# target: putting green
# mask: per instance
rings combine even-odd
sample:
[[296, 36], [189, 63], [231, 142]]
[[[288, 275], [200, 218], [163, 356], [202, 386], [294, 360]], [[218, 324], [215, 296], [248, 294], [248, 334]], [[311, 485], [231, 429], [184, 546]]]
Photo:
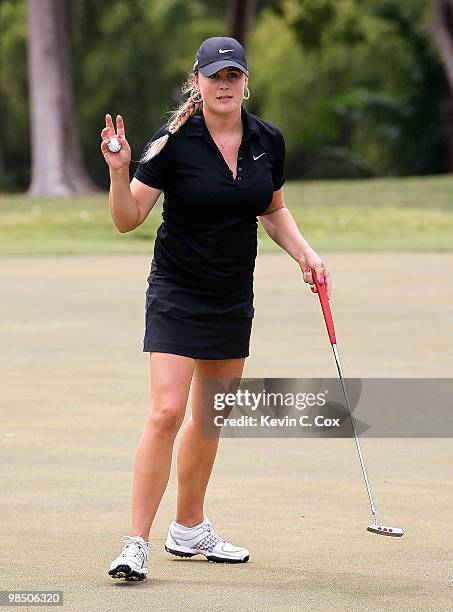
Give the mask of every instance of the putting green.
[[[140, 256], [6, 257], [0, 258], [1, 404], [1, 460], [3, 468], [2, 523], [3, 589], [64, 590], [65, 610], [178, 610], [295, 610], [362, 611], [451, 610], [453, 605], [452, 444], [450, 439], [363, 439], [362, 446], [381, 521], [403, 527], [406, 532], [402, 539], [376, 537], [365, 530], [371, 516], [354, 443], [352, 439], [222, 439], [207, 496], [206, 512], [221, 536], [250, 550], [250, 562], [233, 566], [206, 563], [203, 557], [177, 561], [162, 549], [169, 524], [174, 517], [176, 494], [176, 463], [150, 536], [159, 550], [151, 555], [149, 577], [144, 583], [114, 582], [107, 574], [109, 563], [120, 551], [119, 539], [129, 530], [131, 476], [135, 450], [149, 406], [149, 356], [141, 351], [146, 281], [151, 257]], [[452, 376], [453, 254], [365, 254], [331, 253], [326, 256], [335, 286], [331, 303], [344, 370], [349, 377], [448, 377]], [[283, 253], [260, 255], [255, 276], [255, 315], [251, 352], [243, 375], [251, 377], [303, 377], [336, 376], [335, 364], [317, 299], [303, 282], [295, 263]]]

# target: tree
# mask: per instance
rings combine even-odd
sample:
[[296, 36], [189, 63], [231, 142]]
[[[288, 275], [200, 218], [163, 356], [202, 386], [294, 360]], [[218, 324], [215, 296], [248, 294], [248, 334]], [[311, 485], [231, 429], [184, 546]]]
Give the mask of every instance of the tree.
[[30, 91], [31, 134], [32, 154], [32, 170], [31, 183], [28, 194], [32, 196], [68, 196], [72, 194], [99, 191], [89, 177], [83, 164], [75, 119], [75, 113], [70, 56], [68, 43], [70, 36], [69, 0], [28, 0], [27, 5], [29, 42], [28, 47], [28, 67]]
[[433, 12], [433, 34], [442, 60], [444, 64], [445, 72], [451, 89], [453, 94], [453, 0], [432, 0]]
[[432, 0], [433, 15], [432, 26], [433, 35], [436, 42], [439, 53], [443, 63], [445, 73], [451, 94], [446, 108], [448, 125], [448, 146], [449, 168], [453, 172], [453, 0]]
[[[445, 80], [429, 29], [430, 5], [424, 0], [299, 0], [275, 1], [273, 12], [282, 20], [271, 19], [267, 27], [267, 40], [273, 40], [273, 57], [266, 55], [262, 62], [267, 68], [265, 79], [272, 83], [272, 88], [261, 89], [266, 112], [286, 129], [288, 169], [295, 160], [294, 177], [304, 168], [305, 176], [346, 176], [427, 174], [447, 171], [445, 108], [447, 94]], [[252, 38], [256, 53], [255, 39], [263, 49], [266, 36], [255, 32]], [[285, 71], [269, 73], [275, 66], [285, 66]], [[280, 111], [282, 97], [285, 101], [285, 114]], [[256, 100], [256, 76], [254, 72], [254, 91]], [[280, 28], [283, 21], [286, 31]]]
[[246, 48], [247, 42], [247, 37], [256, 8], [256, 0], [230, 0], [228, 8], [227, 21], [229, 35], [239, 41], [245, 49]]

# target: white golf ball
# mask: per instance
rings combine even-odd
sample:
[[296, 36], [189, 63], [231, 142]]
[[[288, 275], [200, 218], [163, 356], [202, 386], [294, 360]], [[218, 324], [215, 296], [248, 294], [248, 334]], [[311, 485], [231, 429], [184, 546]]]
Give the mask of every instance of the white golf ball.
[[114, 153], [119, 151], [121, 149], [121, 145], [118, 140], [118, 139], [114, 137], [115, 138], [111, 138], [111, 140], [108, 144], [108, 149], [112, 152]]

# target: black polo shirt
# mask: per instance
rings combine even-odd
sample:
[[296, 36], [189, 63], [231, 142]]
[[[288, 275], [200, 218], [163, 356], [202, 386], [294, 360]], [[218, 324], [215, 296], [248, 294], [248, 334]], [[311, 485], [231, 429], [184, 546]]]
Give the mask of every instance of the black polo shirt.
[[[170, 134], [168, 142], [159, 154], [149, 161], [138, 166], [135, 176], [140, 182], [164, 191], [163, 221], [158, 230], [155, 244], [153, 268], [155, 274], [182, 285], [209, 291], [238, 291], [251, 290], [257, 247], [257, 217], [265, 211], [271, 203], [274, 191], [280, 189], [285, 182], [284, 173], [285, 145], [281, 132], [270, 123], [248, 112], [242, 107], [243, 136], [238, 154], [237, 175], [236, 180], [207, 129], [201, 108], [174, 134]], [[164, 124], [152, 135], [152, 141], [169, 132]]]

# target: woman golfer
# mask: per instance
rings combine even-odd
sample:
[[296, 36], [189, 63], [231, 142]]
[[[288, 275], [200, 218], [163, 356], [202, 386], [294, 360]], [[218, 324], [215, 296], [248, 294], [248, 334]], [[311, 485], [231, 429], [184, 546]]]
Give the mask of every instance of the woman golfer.
[[[299, 263], [306, 282], [316, 291], [310, 271], [313, 267], [330, 297], [330, 278], [326, 265], [302, 236], [283, 200], [285, 144], [281, 132], [273, 125], [246, 111], [241, 102], [249, 97], [247, 63], [243, 47], [232, 37], [213, 37], [204, 41], [198, 51], [192, 74], [181, 90], [189, 97], [153, 136], [141, 159], [133, 180], [129, 183], [130, 150], [121, 116], [116, 117], [116, 133], [110, 114], [102, 131], [101, 149], [110, 170], [110, 208], [113, 221], [119, 232], [132, 231], [144, 222], [160, 195], [164, 191], [163, 220], [157, 232], [146, 297], [146, 326], [143, 351], [150, 353], [151, 379], [151, 407], [135, 456], [132, 493], [132, 522], [130, 535], [123, 537], [124, 546], [119, 556], [111, 563], [109, 573], [112, 577], [139, 580], [146, 578], [148, 569], [149, 532], [169, 479], [173, 444], [184, 418], [189, 392], [192, 385], [192, 413], [183, 432], [177, 456], [178, 493], [176, 519], [170, 526], [165, 548], [169, 553], [184, 557], [201, 554], [211, 561], [231, 563], [247, 562], [250, 553], [245, 547], [232, 545], [215, 532], [204, 511], [204, 499], [220, 439], [203, 435], [202, 400], [204, 379], [240, 378], [248, 355], [253, 315], [253, 276], [257, 247], [257, 216], [271, 238]], [[108, 143], [116, 135], [122, 147], [118, 153], [109, 152]]]

